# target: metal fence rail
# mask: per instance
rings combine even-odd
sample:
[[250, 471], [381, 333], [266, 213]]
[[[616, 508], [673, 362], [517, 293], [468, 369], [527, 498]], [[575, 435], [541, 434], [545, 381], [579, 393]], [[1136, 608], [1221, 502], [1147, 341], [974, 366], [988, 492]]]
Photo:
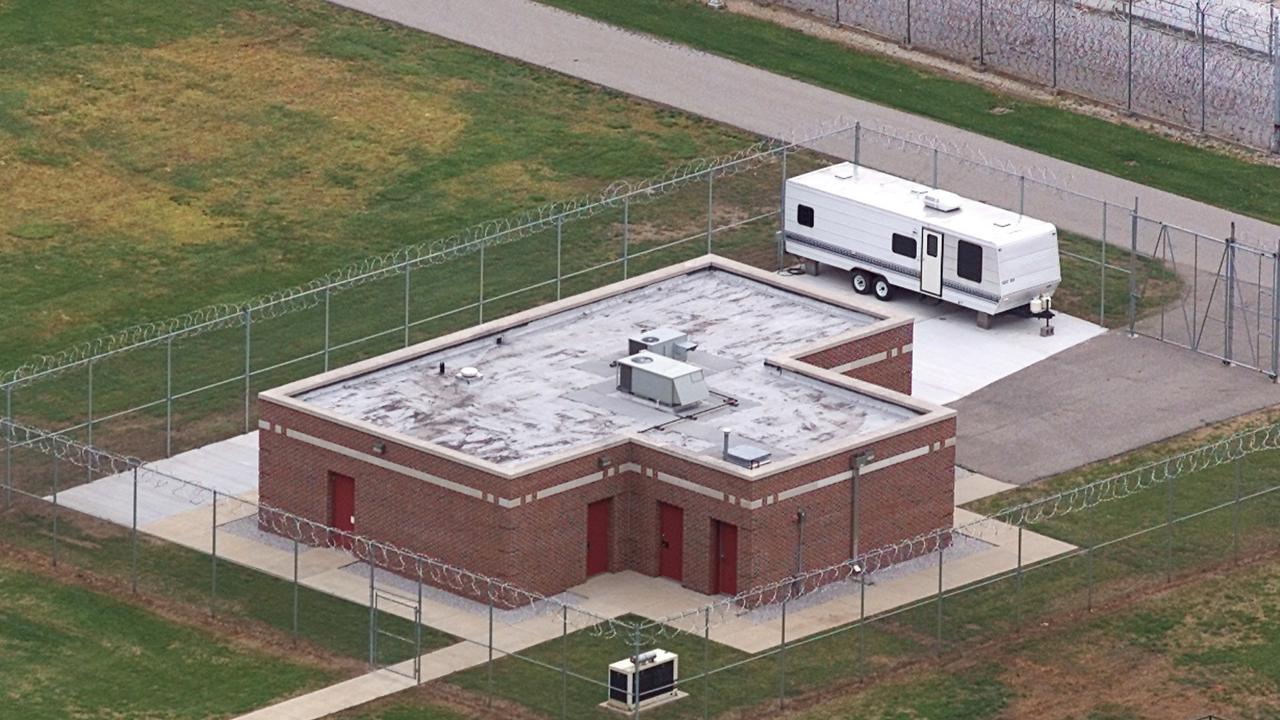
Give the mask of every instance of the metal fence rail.
[[835, 24], [853, 27], [904, 45], [1114, 106], [1126, 111], [1255, 148], [1280, 152], [1280, 59], [1277, 52], [1278, 19], [1274, 3], [1255, 0], [773, 0], [779, 5], [817, 15]]

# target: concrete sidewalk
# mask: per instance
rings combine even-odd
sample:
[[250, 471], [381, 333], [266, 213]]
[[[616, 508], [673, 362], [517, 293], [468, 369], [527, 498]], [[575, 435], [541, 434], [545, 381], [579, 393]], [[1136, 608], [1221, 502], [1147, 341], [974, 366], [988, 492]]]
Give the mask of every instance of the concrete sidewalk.
[[[908, 137], [939, 138], [1007, 166], [1043, 169], [1065, 182], [1069, 189], [1130, 207], [1138, 197], [1142, 215], [1222, 238], [1235, 221], [1239, 236], [1271, 245], [1280, 235], [1280, 227], [907, 113], [893, 110], [706, 53], [608, 25], [527, 0], [334, 0], [330, 2], [498, 54], [550, 69], [756, 133], [770, 135], [784, 134], [843, 116]], [[1081, 208], [1081, 218], [1056, 218], [1059, 226], [1097, 229], [1097, 217]], [[990, 184], [986, 175], [974, 175], [975, 182]]]

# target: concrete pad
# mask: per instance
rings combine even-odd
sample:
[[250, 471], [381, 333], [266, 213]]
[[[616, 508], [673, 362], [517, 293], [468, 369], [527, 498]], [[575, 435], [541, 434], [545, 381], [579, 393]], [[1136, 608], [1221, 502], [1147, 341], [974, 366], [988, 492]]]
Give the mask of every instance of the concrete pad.
[[[1054, 319], [1055, 335], [1048, 337], [1039, 336], [1043, 321], [1006, 315], [994, 318], [991, 330], [976, 327], [975, 312], [946, 303], [942, 303], [902, 290], [893, 300], [884, 305], [887, 310], [915, 318], [913, 349], [913, 396], [939, 404], [948, 404], [1105, 332], [1104, 327], [1061, 313]], [[820, 275], [783, 276], [786, 283], [824, 288], [827, 292], [852, 292], [847, 272], [824, 267]]]
[[961, 506], [977, 500], [1004, 492], [1017, 486], [1012, 484], [999, 481], [978, 473], [957, 466], [954, 502], [955, 506]]

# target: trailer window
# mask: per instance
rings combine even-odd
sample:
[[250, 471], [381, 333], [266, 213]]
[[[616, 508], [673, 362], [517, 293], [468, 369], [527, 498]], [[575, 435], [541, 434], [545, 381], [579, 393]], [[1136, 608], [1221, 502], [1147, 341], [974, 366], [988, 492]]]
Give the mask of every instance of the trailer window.
[[914, 238], [896, 233], [892, 235], [892, 251], [896, 254], [911, 258], [917, 258], [917, 244]]
[[982, 279], [982, 269], [983, 255], [981, 246], [965, 241], [957, 241], [957, 274], [960, 278], [980, 283]]
[[814, 225], [814, 211], [812, 207], [801, 204], [797, 208], [797, 221], [800, 225], [812, 228]]

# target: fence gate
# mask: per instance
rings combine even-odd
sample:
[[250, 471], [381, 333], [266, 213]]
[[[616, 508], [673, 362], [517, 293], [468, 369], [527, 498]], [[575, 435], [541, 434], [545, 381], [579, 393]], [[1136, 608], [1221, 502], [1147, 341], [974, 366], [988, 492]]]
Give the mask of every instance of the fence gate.
[[370, 662], [375, 668], [388, 670], [418, 682], [421, 677], [421, 607], [419, 602], [377, 589], [372, 596], [370, 644]]

